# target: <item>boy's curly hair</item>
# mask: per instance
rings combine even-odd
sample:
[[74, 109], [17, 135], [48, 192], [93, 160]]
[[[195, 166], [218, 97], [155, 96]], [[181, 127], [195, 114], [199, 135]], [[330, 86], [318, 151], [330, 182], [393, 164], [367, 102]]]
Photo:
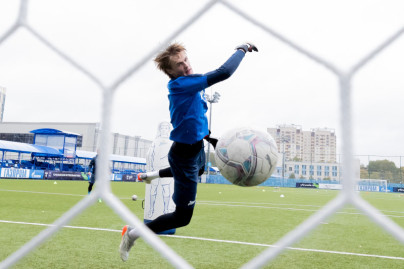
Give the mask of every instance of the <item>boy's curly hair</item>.
[[167, 75], [171, 77], [167, 70], [171, 68], [171, 56], [177, 55], [179, 53], [183, 51], [186, 51], [186, 49], [182, 44], [175, 42], [168, 46], [165, 50], [161, 52], [155, 57], [154, 61], [156, 64], [158, 69], [162, 71]]

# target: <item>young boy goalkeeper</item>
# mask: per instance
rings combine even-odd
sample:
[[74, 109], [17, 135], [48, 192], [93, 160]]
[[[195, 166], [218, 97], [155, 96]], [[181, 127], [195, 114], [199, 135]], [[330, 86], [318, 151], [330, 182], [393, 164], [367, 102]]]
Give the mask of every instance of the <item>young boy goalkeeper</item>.
[[[176, 205], [176, 211], [161, 216], [146, 224], [152, 231], [156, 233], [188, 225], [192, 217], [196, 198], [198, 175], [203, 169], [205, 162], [205, 156], [203, 139], [209, 136], [207, 113], [208, 107], [205, 97], [205, 89], [230, 77], [236, 70], [247, 52], [259, 51], [251, 42], [236, 47], [236, 51], [220, 68], [202, 75], [194, 73], [187, 56], [185, 47], [178, 43], [173, 43], [160, 53], [154, 60], [158, 68], [169, 77], [168, 88], [169, 107], [171, 122], [173, 129], [169, 135], [173, 143], [168, 154], [168, 159], [170, 166], [168, 173], [174, 177], [174, 187], [173, 200]], [[123, 261], [128, 260], [129, 252], [139, 235], [133, 227], [127, 225], [123, 228], [120, 248], [120, 256]], [[145, 174], [150, 180], [160, 175], [157, 171]]]

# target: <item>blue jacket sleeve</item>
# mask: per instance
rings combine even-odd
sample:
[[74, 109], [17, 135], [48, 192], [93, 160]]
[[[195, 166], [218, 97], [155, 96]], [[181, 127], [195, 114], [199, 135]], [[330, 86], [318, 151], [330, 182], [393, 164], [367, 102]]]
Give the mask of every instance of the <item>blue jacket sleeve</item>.
[[222, 66], [215, 70], [207, 73], [203, 76], [207, 76], [207, 82], [208, 86], [212, 86], [214, 84], [224, 80], [230, 77], [235, 71], [238, 67], [245, 55], [244, 51], [238, 50], [222, 65]]

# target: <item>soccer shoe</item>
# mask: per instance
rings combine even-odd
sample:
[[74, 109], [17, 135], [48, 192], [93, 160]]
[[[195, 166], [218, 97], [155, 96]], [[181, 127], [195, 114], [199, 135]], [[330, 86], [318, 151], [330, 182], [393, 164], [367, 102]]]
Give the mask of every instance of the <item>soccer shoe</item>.
[[142, 181], [146, 183], [146, 184], [150, 184], [151, 182], [151, 180], [147, 180], [147, 174], [145, 173], [140, 173], [136, 175], [138, 176], [137, 177], [138, 181]]
[[121, 242], [119, 248], [120, 256], [123, 262], [127, 261], [129, 254], [130, 249], [133, 247], [135, 240], [130, 238], [129, 236], [129, 232], [134, 228], [128, 225], [125, 225], [122, 230], [122, 237]]
[[151, 184], [151, 181], [157, 178], [159, 176], [151, 176], [150, 173], [140, 173], [137, 175], [138, 181], [143, 181], [147, 184]]

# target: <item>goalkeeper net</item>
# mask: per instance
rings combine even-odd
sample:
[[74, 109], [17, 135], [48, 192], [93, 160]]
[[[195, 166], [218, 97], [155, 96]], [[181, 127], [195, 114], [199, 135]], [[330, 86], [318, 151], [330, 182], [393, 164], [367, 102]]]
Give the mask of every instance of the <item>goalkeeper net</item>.
[[[102, 125], [101, 144], [99, 158], [100, 168], [97, 181], [97, 188], [64, 214], [51, 225], [33, 238], [27, 243], [0, 263], [0, 268], [6, 268], [10, 267], [40, 245], [87, 208], [97, 202], [98, 198], [102, 198], [105, 202], [121, 219], [137, 228], [144, 241], [156, 250], [176, 268], [193, 268], [190, 264], [168, 246], [157, 236], [148, 230], [141, 220], [136, 216], [111, 192], [109, 177], [108, 164], [111, 146], [111, 127], [112, 101], [116, 91], [124, 81], [138, 72], [145, 65], [150, 62], [154, 55], [175, 39], [202, 18], [213, 7], [218, 5], [230, 12], [242, 18], [245, 22], [257, 28], [264, 34], [275, 38], [290, 48], [317, 63], [334, 75], [338, 82], [340, 101], [340, 119], [342, 123], [343, 161], [342, 165], [344, 173], [342, 182], [344, 187], [341, 191], [342, 195], [338, 196], [275, 243], [276, 247], [267, 249], [246, 264], [242, 268], [259, 268], [264, 266], [290, 246], [297, 242], [302, 238], [311, 234], [310, 231], [347, 204], [351, 204], [366, 214], [376, 223], [404, 244], [404, 230], [398, 225], [360, 197], [355, 190], [356, 185], [354, 168], [352, 132], [353, 126], [352, 122], [351, 91], [352, 80], [359, 70], [398, 39], [404, 32], [404, 27], [388, 38], [349, 69], [343, 70], [337, 68], [334, 64], [311, 52], [272, 29], [232, 2], [224, 0], [215, 0], [209, 1], [179, 27], [171, 31], [167, 38], [157, 46], [150, 44], [145, 48], [155, 47], [147, 52], [146, 48], [142, 59], [132, 65], [108, 86], [103, 84], [101, 79], [38, 32], [35, 26], [31, 25], [27, 19], [28, 10], [28, 0], [21, 0], [19, 13], [15, 22], [0, 37], [0, 45], [16, 33], [21, 27], [49, 49], [54, 52], [64, 61], [80, 72], [96, 85], [103, 94], [102, 111]], [[379, 181], [376, 185], [370, 182], [366, 185], [358, 185], [371, 189], [377, 186], [379, 190], [385, 188], [387, 182]], [[138, 43], [147, 43], [146, 39]], [[32, 6], [38, 3], [34, 0]], [[173, 9], [166, 12], [174, 12]]]
[[388, 189], [387, 180], [379, 179], [368, 179], [364, 180], [361, 180], [358, 182], [357, 189], [359, 191], [380, 192], [388, 192]]

